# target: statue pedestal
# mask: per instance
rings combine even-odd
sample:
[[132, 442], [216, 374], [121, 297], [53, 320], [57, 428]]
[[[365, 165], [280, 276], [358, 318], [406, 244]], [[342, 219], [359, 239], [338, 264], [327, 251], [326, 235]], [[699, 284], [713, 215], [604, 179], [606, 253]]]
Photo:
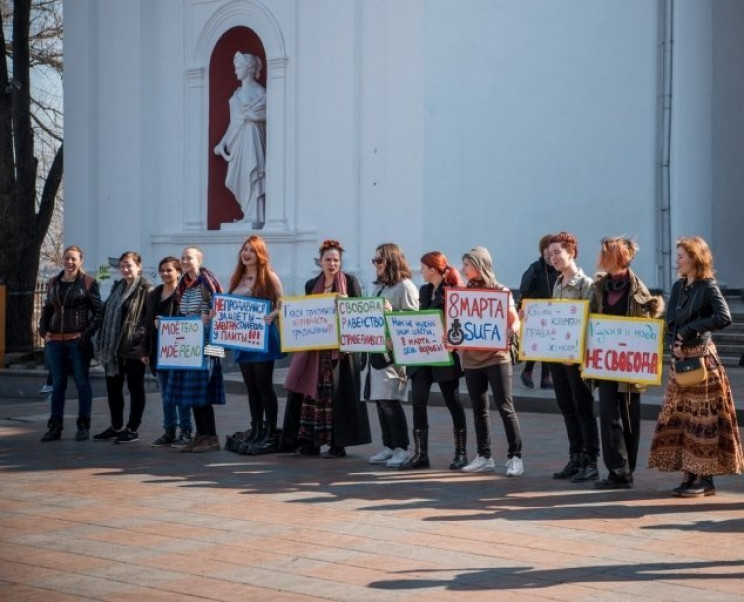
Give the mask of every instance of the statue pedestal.
[[228, 232], [233, 233], [244, 233], [247, 235], [260, 232], [260, 229], [255, 228], [253, 222], [235, 222], [231, 223], [224, 223], [220, 224], [220, 231]]

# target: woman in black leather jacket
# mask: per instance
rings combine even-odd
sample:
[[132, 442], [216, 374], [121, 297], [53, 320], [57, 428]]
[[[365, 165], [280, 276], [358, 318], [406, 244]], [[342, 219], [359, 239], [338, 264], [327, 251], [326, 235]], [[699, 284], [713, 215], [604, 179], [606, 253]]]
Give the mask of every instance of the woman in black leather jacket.
[[[117, 444], [138, 441], [138, 430], [145, 407], [145, 393], [144, 382], [146, 367], [141, 361], [141, 345], [146, 334], [145, 319], [146, 302], [150, 284], [141, 274], [142, 259], [138, 253], [129, 251], [121, 255], [119, 263], [123, 278], [115, 283], [104, 307], [102, 323], [98, 336], [98, 345], [101, 363], [105, 370], [111, 424], [107, 429], [92, 438], [97, 441], [114, 440]], [[124, 403], [123, 389], [125, 376], [130, 396], [130, 415], [125, 429], [123, 421]]]
[[52, 377], [51, 415], [48, 424], [48, 430], [42, 438], [42, 443], [61, 439], [67, 382], [67, 366], [71, 364], [79, 398], [76, 441], [88, 440], [92, 402], [92, 392], [89, 377], [89, 366], [93, 355], [91, 339], [100, 325], [102, 305], [98, 283], [82, 271], [83, 251], [77, 246], [69, 246], [63, 253], [64, 270], [48, 282], [47, 295], [40, 317], [39, 333], [45, 340], [45, 353]]
[[[649, 465], [665, 472], [683, 471], [684, 477], [681, 485], [673, 490], [673, 495], [685, 497], [715, 495], [714, 474], [740, 474], [744, 468], [744, 458], [740, 441], [734, 403], [728, 379], [711, 338], [712, 331], [724, 328], [732, 324], [729, 309], [714, 279], [713, 258], [707, 243], [701, 237], [687, 237], [677, 240], [677, 267], [680, 278], [673, 286], [669, 301], [666, 319], [668, 344], [673, 354], [669, 382], [651, 446]], [[706, 380], [699, 385], [683, 386], [677, 383], [673, 360], [703, 357], [708, 372]]]

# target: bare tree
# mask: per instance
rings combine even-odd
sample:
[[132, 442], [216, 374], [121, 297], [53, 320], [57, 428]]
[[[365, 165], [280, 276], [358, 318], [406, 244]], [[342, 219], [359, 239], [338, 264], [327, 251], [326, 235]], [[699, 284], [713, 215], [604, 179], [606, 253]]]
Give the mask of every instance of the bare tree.
[[33, 344], [33, 293], [39, 268], [40, 254], [55, 210], [55, 200], [61, 187], [63, 172], [62, 117], [61, 104], [52, 102], [49, 96], [51, 87], [43, 85], [43, 78], [62, 77], [62, 29], [61, 0], [0, 0], [0, 40], [5, 51], [4, 60], [0, 61], [0, 278], [6, 282], [9, 294], [6, 319], [7, 347], [9, 351], [30, 350]]

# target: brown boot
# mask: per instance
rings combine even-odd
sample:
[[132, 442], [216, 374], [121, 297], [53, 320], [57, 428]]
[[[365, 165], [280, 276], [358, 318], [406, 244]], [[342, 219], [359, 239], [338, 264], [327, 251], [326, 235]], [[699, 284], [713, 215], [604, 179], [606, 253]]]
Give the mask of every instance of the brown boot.
[[206, 437], [204, 435], [196, 434], [192, 440], [187, 444], [179, 448], [179, 453], [191, 453], [198, 444], [199, 446]]
[[200, 443], [195, 446], [191, 451], [194, 453], [203, 453], [215, 451], [219, 451], [221, 448], [218, 436], [214, 435], [215, 436], [204, 436]]

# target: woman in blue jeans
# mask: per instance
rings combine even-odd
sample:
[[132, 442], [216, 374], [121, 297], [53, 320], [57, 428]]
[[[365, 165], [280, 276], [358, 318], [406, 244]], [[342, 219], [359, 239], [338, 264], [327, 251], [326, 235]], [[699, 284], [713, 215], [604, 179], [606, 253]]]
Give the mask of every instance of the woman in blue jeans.
[[100, 325], [102, 306], [98, 283], [82, 271], [83, 252], [78, 246], [71, 246], [63, 252], [64, 270], [49, 281], [45, 303], [41, 313], [39, 332], [45, 341], [46, 358], [52, 377], [51, 415], [48, 424], [48, 430], [42, 438], [42, 443], [61, 439], [67, 382], [67, 365], [71, 364], [79, 398], [76, 441], [89, 439], [92, 393], [89, 377], [89, 365], [93, 355], [91, 339]]
[[[169, 446], [182, 447], [191, 441], [192, 423], [189, 411], [167, 401], [166, 388], [170, 371], [157, 369], [158, 318], [178, 316], [178, 308], [176, 290], [182, 271], [180, 261], [175, 257], [169, 256], [160, 260], [158, 268], [162, 283], [149, 293], [146, 304], [145, 321], [147, 331], [141, 350], [142, 362], [150, 367], [151, 372], [157, 376], [162, 400], [164, 420], [164, 433], [150, 444], [153, 447]], [[180, 432], [177, 439], [175, 430], [180, 426]]]

